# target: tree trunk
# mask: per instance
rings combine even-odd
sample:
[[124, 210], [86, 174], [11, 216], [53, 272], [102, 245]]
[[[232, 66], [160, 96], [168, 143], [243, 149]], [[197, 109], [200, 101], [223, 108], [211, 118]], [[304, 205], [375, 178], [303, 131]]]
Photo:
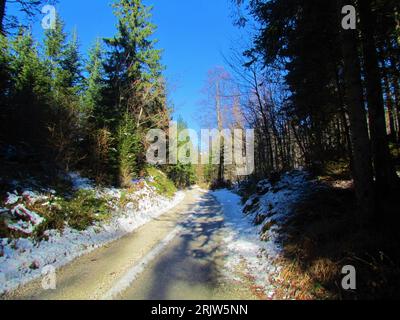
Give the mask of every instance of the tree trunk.
[[217, 80], [216, 87], [216, 111], [217, 115], [218, 127], [221, 137], [220, 144], [219, 165], [218, 170], [218, 183], [221, 184], [224, 182], [224, 138], [222, 134], [223, 126], [221, 108], [221, 97], [220, 92], [219, 83]]
[[6, 0], [0, 0], [0, 33], [4, 35], [5, 34], [4, 25], [5, 12], [6, 6]]
[[400, 94], [399, 77], [397, 72], [396, 71], [396, 63], [394, 59], [393, 55], [390, 56], [390, 60], [392, 71], [391, 82], [393, 86], [393, 90], [395, 105], [398, 132], [397, 133], [397, 141], [400, 142]]
[[386, 99], [386, 106], [388, 114], [390, 131], [390, 140], [394, 142], [396, 139], [397, 134], [396, 129], [396, 116], [395, 111], [394, 102], [391, 91], [388, 76], [385, 72], [383, 75]]
[[400, 18], [399, 7], [397, 6], [395, 6], [395, 13], [394, 13], [396, 25], [396, 36], [397, 44], [400, 45]]
[[397, 135], [398, 131], [397, 129], [395, 101], [394, 101], [391, 89], [390, 78], [391, 71], [389, 65], [388, 67], [385, 61], [385, 51], [382, 46], [379, 51], [379, 57], [381, 68], [381, 76], [383, 80], [383, 83], [385, 95], [385, 103], [388, 117], [390, 133], [390, 141], [395, 142]]
[[359, 7], [362, 29], [366, 84], [370, 126], [373, 151], [373, 156], [375, 168], [376, 179], [378, 190], [387, 190], [396, 184], [397, 176], [392, 162], [389, 148], [385, 117], [384, 102], [379, 68], [378, 57], [374, 35], [374, 29], [376, 22], [371, 9], [371, 0], [359, 1]]
[[[355, 30], [341, 30], [342, 36], [342, 47], [344, 62], [344, 74], [346, 86], [345, 98], [349, 113], [350, 123], [351, 137], [353, 149], [353, 174], [355, 189], [362, 220], [368, 219], [373, 215], [374, 207], [373, 173], [372, 168], [370, 146], [363, 97], [363, 91], [361, 83], [361, 70], [358, 53], [357, 42], [357, 34]], [[340, 13], [343, 6], [348, 4], [347, 1], [338, 0], [338, 4]]]

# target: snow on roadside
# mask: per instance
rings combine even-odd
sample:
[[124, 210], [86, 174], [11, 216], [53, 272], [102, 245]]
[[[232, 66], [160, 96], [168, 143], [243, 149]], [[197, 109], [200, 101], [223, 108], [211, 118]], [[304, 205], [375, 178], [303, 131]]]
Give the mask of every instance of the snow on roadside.
[[[62, 233], [56, 230], [47, 231], [48, 240], [34, 242], [31, 238], [14, 240], [6, 239], [0, 239], [0, 294], [4, 293], [41, 276], [43, 268], [50, 265], [57, 268], [67, 264], [76, 258], [90, 252], [99, 247], [116, 240], [133, 231], [170, 210], [181, 202], [185, 196], [184, 192], [177, 192], [173, 199], [168, 199], [157, 194], [153, 188], [144, 183], [142, 188], [130, 196], [129, 202], [124, 209], [114, 207], [113, 217], [110, 222], [95, 225], [83, 231], [77, 231], [67, 226]], [[76, 189], [90, 190], [94, 188], [89, 180], [73, 175], [72, 179]], [[96, 191], [101, 195], [116, 199], [121, 198], [121, 189], [105, 189]], [[40, 223], [41, 217], [29, 212], [36, 223]], [[31, 196], [33, 200], [40, 196], [26, 192], [25, 197]], [[29, 227], [26, 225], [15, 225], [15, 227]], [[11, 202], [16, 199], [11, 195]]]
[[74, 189], [77, 190], [93, 190], [94, 188], [92, 183], [90, 180], [90, 179], [82, 177], [79, 173], [73, 172], [72, 172], [68, 174], [68, 177], [70, 180]]
[[[276, 261], [282, 251], [278, 238], [280, 225], [292, 214], [292, 206], [313, 186], [313, 182], [308, 180], [307, 174], [303, 172], [292, 172], [284, 175], [279, 182], [273, 185], [267, 180], [260, 182], [258, 186], [258, 194], [253, 195], [243, 207], [240, 196], [226, 189], [216, 191], [212, 193], [223, 206], [226, 234], [225, 241], [227, 276], [239, 281], [234, 272], [241, 263], [245, 261], [246, 273], [253, 278], [256, 286], [263, 289], [265, 295], [272, 300], [275, 290], [273, 283], [275, 279], [279, 278], [280, 268]], [[255, 222], [258, 216], [263, 216], [263, 221], [257, 225]], [[265, 225], [271, 225], [267, 233], [269, 237], [265, 237]]]
[[240, 202], [241, 200], [239, 196], [226, 189], [215, 191], [212, 193], [222, 205], [224, 213], [224, 220], [226, 235], [224, 239], [225, 245], [225, 253], [227, 258], [226, 263], [226, 276], [235, 280], [241, 280], [235, 275], [236, 269], [243, 260], [246, 265], [246, 271], [250, 276], [254, 277], [255, 283], [259, 286], [263, 288], [267, 296], [272, 296], [273, 292], [271, 287], [269, 286], [268, 275], [277, 272], [276, 268], [270, 259], [267, 258], [269, 253], [272, 257], [276, 254], [274, 245], [261, 241], [257, 227], [254, 226], [250, 218], [244, 216]]

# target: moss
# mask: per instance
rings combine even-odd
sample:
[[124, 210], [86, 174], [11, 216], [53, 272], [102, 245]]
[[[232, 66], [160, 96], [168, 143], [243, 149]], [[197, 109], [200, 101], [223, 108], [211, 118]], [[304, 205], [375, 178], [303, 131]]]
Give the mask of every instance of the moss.
[[177, 191], [177, 189], [173, 182], [168, 178], [166, 174], [159, 170], [153, 167], [148, 167], [146, 170], [148, 175], [152, 177], [153, 181], [149, 183], [150, 186], [155, 187], [156, 191], [161, 195], [163, 195], [172, 198]]

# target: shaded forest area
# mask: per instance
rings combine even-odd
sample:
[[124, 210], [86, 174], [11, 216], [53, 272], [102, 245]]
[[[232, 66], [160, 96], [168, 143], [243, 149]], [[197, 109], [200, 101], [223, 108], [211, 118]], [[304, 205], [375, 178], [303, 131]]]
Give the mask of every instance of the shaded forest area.
[[[382, 0], [343, 1], [339, 0], [315, 1], [256, 0], [235, 2], [239, 9], [236, 21], [241, 28], [255, 20], [257, 27], [250, 47], [246, 48], [245, 53], [235, 52], [228, 60], [241, 90], [243, 113], [247, 123], [256, 130], [256, 181], [266, 177], [276, 180], [279, 173], [301, 167], [307, 168], [329, 190], [315, 192], [295, 208], [296, 213], [285, 229], [289, 236], [284, 241], [288, 268], [285, 274], [287, 284], [293, 283], [293, 294], [298, 297], [309, 297], [310, 292], [321, 298], [391, 298], [399, 296], [400, 273], [399, 238], [399, 173], [400, 157], [400, 9], [398, 1]], [[358, 271], [359, 286], [355, 292], [344, 292], [340, 287], [340, 268], [345, 264], [355, 265]], [[341, 24], [346, 15], [342, 8], [351, 4], [357, 11], [356, 29], [344, 29]], [[250, 182], [250, 192], [256, 192], [256, 186]]]

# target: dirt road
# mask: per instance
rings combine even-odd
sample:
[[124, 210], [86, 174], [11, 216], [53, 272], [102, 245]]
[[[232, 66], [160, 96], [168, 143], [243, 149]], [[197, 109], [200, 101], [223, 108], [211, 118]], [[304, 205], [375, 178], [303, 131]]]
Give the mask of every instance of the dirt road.
[[7, 295], [5, 299], [52, 299], [58, 300], [81, 299], [159, 299], [163, 300], [184, 299], [258, 299], [252, 288], [251, 280], [244, 279], [240, 282], [227, 277], [224, 265], [225, 257], [222, 248], [222, 239], [224, 235], [224, 221], [221, 206], [211, 194], [196, 188], [187, 192], [185, 200], [171, 211], [154, 220], [127, 236], [78, 259], [57, 271], [56, 276], [57, 289], [53, 290], [43, 290], [41, 278], [32, 282]]

